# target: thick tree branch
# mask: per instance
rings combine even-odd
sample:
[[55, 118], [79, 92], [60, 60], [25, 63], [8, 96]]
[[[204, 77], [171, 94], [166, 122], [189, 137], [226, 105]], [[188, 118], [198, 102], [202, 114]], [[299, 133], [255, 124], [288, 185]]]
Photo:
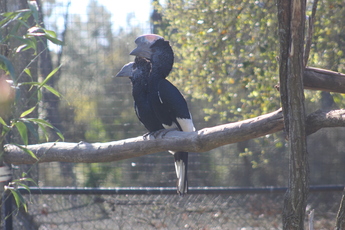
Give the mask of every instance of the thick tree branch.
[[319, 90], [324, 91], [341, 93], [345, 93], [345, 74], [328, 70], [318, 68], [308, 67], [304, 70], [303, 79], [304, 89]]
[[[312, 67], [306, 67], [303, 73], [303, 81], [304, 89], [315, 90], [319, 90], [323, 91], [341, 93], [345, 93], [345, 74], [328, 70]], [[278, 84], [274, 87], [281, 91], [280, 86], [280, 84]]]
[[[147, 141], [142, 137], [131, 138], [122, 140], [104, 143], [88, 143], [84, 142], [76, 143], [46, 143], [26, 146], [27, 148], [34, 152], [41, 162], [50, 162], [57, 161], [64, 162], [87, 163], [117, 161], [168, 150], [182, 150], [190, 152], [205, 152], [221, 146], [251, 139], [274, 133], [283, 130], [283, 116], [281, 110], [277, 111], [251, 119], [202, 129], [197, 132], [185, 133], [187, 132], [172, 131], [166, 134], [163, 139], [160, 135], [155, 139], [150, 136]], [[326, 127], [345, 127], [345, 110], [333, 110], [335, 111], [324, 112], [318, 111], [313, 113], [308, 116], [307, 121], [308, 126], [307, 133], [316, 132], [318, 129]], [[31, 157], [16, 146], [9, 144], [5, 146], [5, 162], [13, 164], [32, 164], [37, 161]]]

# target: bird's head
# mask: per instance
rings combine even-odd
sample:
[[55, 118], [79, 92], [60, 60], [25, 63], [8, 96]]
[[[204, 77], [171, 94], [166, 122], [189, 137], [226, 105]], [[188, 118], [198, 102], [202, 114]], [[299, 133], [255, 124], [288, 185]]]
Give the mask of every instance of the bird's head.
[[136, 81], [136, 79], [142, 78], [146, 78], [149, 76], [151, 69], [151, 65], [150, 61], [144, 58], [140, 57], [136, 57], [134, 62], [131, 62], [123, 66], [119, 72], [117, 73], [116, 77], [128, 77], [133, 81], [131, 82]]
[[130, 52], [130, 55], [138, 56], [150, 59], [152, 54], [152, 51], [151, 46], [154, 44], [159, 40], [163, 40], [164, 42], [164, 38], [158, 35], [154, 34], [145, 34], [147, 35], [142, 35], [137, 38], [136, 38], [135, 42], [137, 46], [135, 49]]

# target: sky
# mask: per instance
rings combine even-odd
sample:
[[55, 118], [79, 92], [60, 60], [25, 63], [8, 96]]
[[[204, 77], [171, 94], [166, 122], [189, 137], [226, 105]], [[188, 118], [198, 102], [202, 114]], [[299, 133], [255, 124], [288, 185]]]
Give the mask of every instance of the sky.
[[[120, 27], [126, 27], [127, 23], [127, 15], [130, 13], [134, 13], [136, 19], [130, 22], [133, 24], [144, 24], [149, 23], [149, 17], [152, 11], [151, 0], [98, 0], [98, 2], [106, 7], [112, 14], [112, 19], [113, 25], [115, 30]], [[89, 4], [89, 0], [61, 0], [57, 0], [57, 2], [62, 2], [67, 3], [71, 1], [71, 4], [69, 10], [70, 14], [82, 14], [86, 12], [87, 5]]]

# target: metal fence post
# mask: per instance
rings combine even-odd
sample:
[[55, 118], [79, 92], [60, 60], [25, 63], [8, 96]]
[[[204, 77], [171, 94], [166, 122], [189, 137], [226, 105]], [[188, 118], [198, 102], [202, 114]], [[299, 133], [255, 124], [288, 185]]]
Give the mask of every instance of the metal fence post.
[[13, 197], [10, 191], [5, 191], [2, 196], [2, 216], [1, 218], [3, 222], [4, 230], [12, 230], [13, 228], [12, 208], [12, 203]]

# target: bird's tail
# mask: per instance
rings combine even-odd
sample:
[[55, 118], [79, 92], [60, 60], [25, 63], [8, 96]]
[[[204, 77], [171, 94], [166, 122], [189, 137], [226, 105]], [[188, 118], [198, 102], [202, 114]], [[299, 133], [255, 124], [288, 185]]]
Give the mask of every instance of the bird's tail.
[[177, 178], [177, 193], [182, 196], [186, 193], [188, 192], [187, 170], [188, 168], [188, 152], [176, 152], [174, 153], [175, 167]]

